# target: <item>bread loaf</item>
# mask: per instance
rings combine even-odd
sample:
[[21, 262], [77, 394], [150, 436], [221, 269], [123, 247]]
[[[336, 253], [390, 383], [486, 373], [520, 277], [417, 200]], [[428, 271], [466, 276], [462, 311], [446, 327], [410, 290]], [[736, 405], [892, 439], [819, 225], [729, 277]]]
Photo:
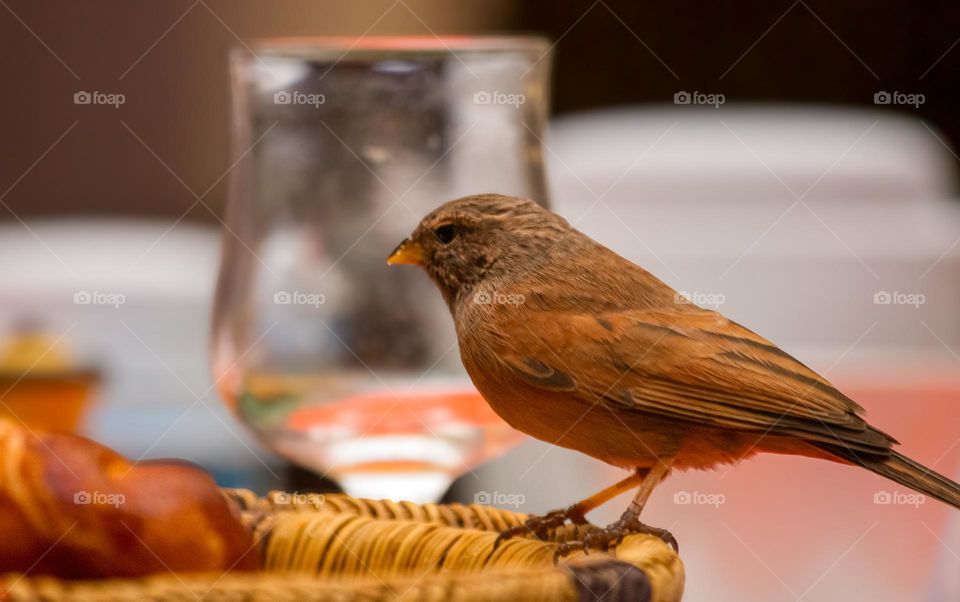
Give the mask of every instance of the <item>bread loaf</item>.
[[186, 463], [174, 461], [150, 461], [133, 463], [106, 447], [79, 436], [31, 431], [16, 423], [0, 420], [0, 570], [65, 578], [128, 577], [160, 572], [253, 570], [259, 567], [259, 557], [250, 533], [241, 525], [235, 508], [221, 494], [213, 479], [204, 471]]

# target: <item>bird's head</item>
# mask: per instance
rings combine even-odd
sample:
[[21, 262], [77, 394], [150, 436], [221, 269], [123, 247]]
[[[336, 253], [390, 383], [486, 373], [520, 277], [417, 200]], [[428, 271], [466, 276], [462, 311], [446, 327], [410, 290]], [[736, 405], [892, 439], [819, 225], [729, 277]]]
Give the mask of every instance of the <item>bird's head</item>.
[[557, 242], [570, 228], [565, 220], [530, 200], [494, 194], [486, 194], [466, 197], [448, 202], [424, 217], [410, 236], [400, 243], [387, 260], [388, 264], [414, 264], [423, 267], [450, 304], [460, 294], [468, 291], [484, 280], [493, 277], [503, 277], [536, 267], [550, 253]]

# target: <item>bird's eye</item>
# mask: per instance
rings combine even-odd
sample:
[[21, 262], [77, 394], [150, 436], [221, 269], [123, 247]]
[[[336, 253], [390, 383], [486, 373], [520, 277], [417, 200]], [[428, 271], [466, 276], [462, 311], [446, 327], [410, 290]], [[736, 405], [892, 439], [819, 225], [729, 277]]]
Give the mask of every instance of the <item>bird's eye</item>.
[[455, 226], [448, 224], [437, 227], [434, 231], [434, 233], [439, 242], [446, 244], [450, 243], [456, 235], [456, 231]]

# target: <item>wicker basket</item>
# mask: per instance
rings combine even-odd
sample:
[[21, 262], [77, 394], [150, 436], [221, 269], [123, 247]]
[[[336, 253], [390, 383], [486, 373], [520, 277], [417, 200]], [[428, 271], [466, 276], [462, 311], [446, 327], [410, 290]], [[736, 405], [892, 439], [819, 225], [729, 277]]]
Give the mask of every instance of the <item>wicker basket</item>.
[[400, 600], [474, 601], [631, 600], [664, 602], [680, 600], [685, 576], [680, 558], [658, 538], [645, 535], [629, 536], [609, 554], [572, 554], [555, 566], [553, 558], [557, 543], [578, 537], [588, 526], [559, 528], [548, 541], [523, 538], [509, 539], [493, 551], [497, 533], [526, 519], [522, 514], [480, 505], [439, 505], [357, 499], [342, 495], [292, 494], [273, 492], [263, 499], [246, 490], [225, 490], [225, 494], [237, 502], [258, 537], [265, 570], [259, 573], [197, 574], [161, 574], [139, 579], [84, 581], [65, 581], [52, 578], [11, 575], [3, 576], [4, 599], [100, 601], [180, 600], [245, 601], [343, 600], [348, 601]]

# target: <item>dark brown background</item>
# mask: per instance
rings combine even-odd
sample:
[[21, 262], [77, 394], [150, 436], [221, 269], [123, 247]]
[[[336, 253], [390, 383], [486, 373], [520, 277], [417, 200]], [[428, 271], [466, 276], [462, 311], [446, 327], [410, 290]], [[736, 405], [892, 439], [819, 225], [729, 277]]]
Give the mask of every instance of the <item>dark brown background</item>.
[[[825, 1], [675, 2], [553, 2], [542, 0], [521, 2], [365, 1], [346, 3], [297, 0], [156, 0], [152, 2], [37, 0], [3, 0], [0, 10], [3, 93], [0, 97], [0, 199], [9, 209], [3, 219], [54, 214], [187, 215], [186, 219], [210, 219], [222, 206], [225, 189], [222, 176], [232, 161], [228, 144], [226, 52], [242, 39], [276, 35], [481, 33], [503, 31], [541, 32], [557, 41], [554, 109], [558, 113], [612, 104], [669, 102], [678, 90], [724, 93], [728, 103], [759, 101], [871, 105], [877, 90], [925, 94], [927, 103], [914, 112], [959, 145], [960, 10], [956, 2], [829, 2]], [[79, 90], [125, 93], [127, 102], [120, 108], [74, 105], [72, 95]], [[195, 201], [209, 189], [203, 199], [210, 210]]]

